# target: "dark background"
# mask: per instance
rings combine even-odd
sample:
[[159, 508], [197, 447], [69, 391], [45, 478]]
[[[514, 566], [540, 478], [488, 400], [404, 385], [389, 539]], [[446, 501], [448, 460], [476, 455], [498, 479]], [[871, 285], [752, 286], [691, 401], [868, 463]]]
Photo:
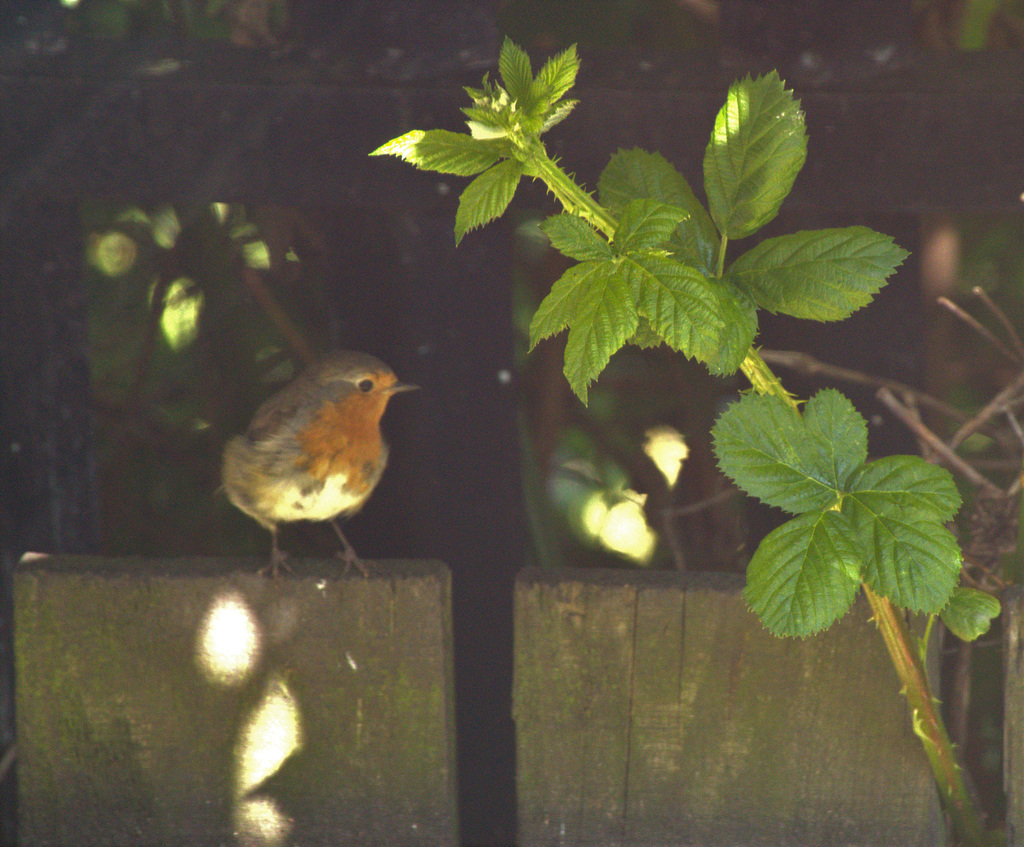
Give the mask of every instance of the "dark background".
[[[6, 751], [13, 740], [10, 646], [10, 573], [23, 551], [266, 556], [268, 538], [217, 493], [219, 450], [279, 381], [301, 365], [303, 349], [354, 348], [377, 354], [424, 391], [397, 399], [384, 419], [393, 457], [377, 493], [345, 530], [360, 553], [373, 558], [441, 558], [453, 569], [461, 819], [466, 844], [509, 844], [514, 837], [514, 739], [510, 713], [513, 578], [531, 563], [738, 570], [777, 516], [731, 502], [676, 519], [664, 510], [701, 503], [722, 491], [705, 435], [721, 403], [741, 387], [738, 380], [714, 380], [668, 351], [623, 351], [595, 387], [587, 410], [571, 397], [561, 375], [558, 339], [526, 357], [524, 329], [536, 304], [563, 267], [530, 233], [552, 203], [535, 185], [521, 188], [509, 217], [454, 244], [452, 225], [461, 182], [365, 155], [408, 128], [461, 128], [462, 87], [493, 71], [505, 32], [529, 50], [535, 61], [576, 41], [583, 57], [578, 110], [548, 141], [567, 169], [592, 188], [611, 152], [633, 145], [661, 151], [698, 187], [703, 147], [729, 82], [745, 73], [777, 68], [803, 102], [810, 140], [808, 161], [783, 212], [763, 234], [863, 223], [887, 233], [914, 254], [872, 305], [837, 327], [765, 319], [759, 342], [943, 393], [972, 407], [1013, 375], [933, 313], [918, 257], [934, 252], [936, 233], [954, 233], [956, 281], [985, 283], [1013, 318], [1020, 314], [1022, 147], [1021, 17], [1012, 5], [980, 21], [972, 3], [652, 2], [367, 3], [279, 2], [253, 23], [241, 3], [226, 3], [212, 16], [205, 4], [85, 0], [75, 9], [25, 0], [0, 10], [0, 481], [2, 488], [0, 742]], [[570, 512], [546, 495], [584, 462], [589, 486], [611, 500], [628, 488], [647, 495], [646, 516], [662, 533], [654, 558], [641, 563], [614, 554], [575, 529]], [[680, 483], [668, 488], [637, 448], [647, 426], [676, 426], [693, 450]], [[203, 315], [188, 349], [172, 350], [158, 332], [161, 296], [184, 277], [186, 296], [203, 295]], [[847, 391], [871, 424], [873, 453], [917, 451], [913, 441], [873, 400], [873, 387]], [[997, 743], [983, 738], [999, 715], [982, 713], [972, 742], [981, 789], [998, 785], [998, 769], [982, 765]], [[296, 526], [281, 534], [284, 547], [309, 554], [333, 549], [329, 528]], [[4, 844], [13, 839], [13, 771], [3, 781]], [[181, 228], [171, 248], [159, 244], [157, 221], [170, 208]], [[116, 273], [99, 255], [114, 243], [133, 252]], [[269, 267], [250, 266], [245, 248], [260, 241], [270, 247]], [[782, 374], [791, 389], [804, 396], [825, 382]]]

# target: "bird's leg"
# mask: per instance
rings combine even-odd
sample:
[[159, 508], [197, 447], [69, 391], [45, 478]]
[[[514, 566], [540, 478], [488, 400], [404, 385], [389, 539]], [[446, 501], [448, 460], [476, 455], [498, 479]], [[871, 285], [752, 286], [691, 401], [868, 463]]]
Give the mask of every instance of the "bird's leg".
[[278, 531], [276, 526], [270, 527], [271, 537], [271, 552], [269, 565], [260, 569], [259, 573], [269, 575], [272, 579], [277, 577], [282, 571], [291, 572], [292, 570], [287, 561], [289, 556], [278, 546]]
[[344, 560], [345, 564], [345, 568], [343, 573], [347, 575], [354, 564], [365, 578], [369, 576], [369, 571], [343, 533], [337, 521], [333, 518], [330, 522], [343, 546], [344, 550], [335, 554]]

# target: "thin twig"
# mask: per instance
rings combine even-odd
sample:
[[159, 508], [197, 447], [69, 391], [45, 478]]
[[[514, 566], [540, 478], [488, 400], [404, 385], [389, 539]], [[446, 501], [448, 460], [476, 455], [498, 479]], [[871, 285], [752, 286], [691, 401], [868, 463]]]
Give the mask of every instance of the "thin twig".
[[973, 294], [980, 299], [983, 303], [1002, 325], [1016, 352], [1015, 358], [1018, 363], [1024, 361], [1024, 344], [1012, 323], [1003, 311], [980, 286], [975, 286], [972, 290]]
[[665, 514], [670, 514], [676, 517], [681, 517], [697, 513], [703, 511], [728, 500], [738, 495], [739, 491], [736, 487], [729, 487], [703, 500], [681, 506], [671, 506], [664, 509]]
[[938, 297], [937, 302], [973, 329], [1007, 358], [1016, 362], [1020, 359], [995, 335], [975, 318], [946, 297]]
[[1024, 389], [1024, 370], [1022, 370], [1009, 385], [1005, 387], [971, 419], [961, 426], [949, 441], [949, 446], [954, 449], [962, 444], [964, 440], [983, 426], [992, 418], [1006, 410], [1008, 406]]
[[823, 362], [808, 354], [795, 351], [782, 351], [763, 349], [759, 351], [762, 358], [770, 364], [784, 367], [807, 376], [822, 376], [832, 379], [879, 388], [884, 387], [901, 396], [914, 398], [920, 405], [925, 406], [953, 420], [966, 421], [968, 417], [958, 409], [912, 387], [894, 380], [876, 377], [863, 373]]
[[992, 497], [1003, 497], [1004, 492], [961, 458], [933, 432], [887, 388], [882, 387], [876, 394], [877, 398], [888, 408], [922, 441], [939, 457], [946, 466], [958, 472], [974, 485]]

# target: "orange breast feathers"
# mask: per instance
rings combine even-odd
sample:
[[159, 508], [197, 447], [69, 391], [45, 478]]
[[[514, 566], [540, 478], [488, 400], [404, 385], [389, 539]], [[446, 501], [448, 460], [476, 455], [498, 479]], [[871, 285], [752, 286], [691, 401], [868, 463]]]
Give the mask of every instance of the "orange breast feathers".
[[372, 485], [379, 476], [387, 457], [387, 451], [381, 435], [379, 423], [387, 403], [387, 396], [352, 392], [336, 401], [325, 401], [308, 424], [296, 433], [302, 456], [298, 464], [313, 477], [321, 480], [340, 474], [352, 489]]

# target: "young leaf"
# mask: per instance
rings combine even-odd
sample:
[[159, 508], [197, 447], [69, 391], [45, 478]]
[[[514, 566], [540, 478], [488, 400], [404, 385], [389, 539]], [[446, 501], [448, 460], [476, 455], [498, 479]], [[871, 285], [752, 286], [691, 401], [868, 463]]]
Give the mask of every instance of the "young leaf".
[[945, 606], [958, 582], [961, 565], [961, 552], [955, 538], [944, 526], [944, 521], [951, 517], [959, 503], [959, 497], [948, 472], [911, 456], [893, 456], [871, 462], [854, 474], [842, 504], [842, 512], [848, 516], [855, 535], [855, 542], [864, 557], [864, 581], [896, 604], [917, 612], [937, 613]]
[[578, 100], [566, 100], [554, 107], [545, 118], [540, 128], [540, 134], [544, 133], [563, 121], [568, 116], [578, 103]]
[[629, 200], [623, 207], [612, 241], [615, 252], [620, 253], [647, 248], [662, 247], [673, 230], [687, 215], [686, 211], [649, 199]]
[[519, 107], [528, 111], [532, 105], [533, 74], [529, 56], [506, 36], [501, 48], [499, 58], [499, 73], [505, 88], [512, 99], [518, 101]]
[[572, 266], [556, 281], [548, 295], [543, 299], [531, 321], [530, 330], [530, 350], [534, 348], [539, 341], [556, 334], [567, 327], [576, 314], [578, 302], [582, 291], [606, 272], [605, 262], [591, 261]]
[[941, 620], [956, 636], [965, 641], [972, 641], [989, 631], [992, 619], [1000, 614], [1000, 603], [996, 598], [984, 592], [971, 588], [957, 587], [948, 603], [940, 613]]
[[564, 372], [570, 386], [583, 403], [587, 403], [588, 387], [604, 369], [611, 357], [637, 329], [639, 319], [626, 282], [610, 262], [594, 263], [600, 269], [579, 292], [575, 305], [574, 314], [569, 323], [569, 333], [566, 346]]
[[650, 349], [658, 347], [665, 344], [665, 340], [655, 332], [648, 319], [641, 315], [637, 329], [631, 337], [627, 339], [626, 344], [634, 345], [643, 349]]
[[511, 201], [522, 173], [522, 165], [514, 159], [507, 159], [495, 165], [475, 178], [466, 188], [461, 195], [455, 221], [456, 246], [468, 231], [487, 223], [503, 214]]
[[655, 251], [637, 251], [621, 257], [619, 263], [620, 272], [628, 282], [640, 314], [647, 318], [655, 331], [671, 347], [701, 361], [706, 361], [718, 354], [720, 336], [724, 327], [720, 301], [716, 292], [699, 272]]
[[565, 50], [549, 59], [542, 67], [534, 83], [533, 90], [536, 100], [544, 112], [574, 86], [579, 67], [579, 60], [577, 56], [575, 43]]
[[648, 198], [682, 209], [688, 216], [681, 221], [672, 238], [671, 248], [679, 260], [696, 267], [709, 277], [715, 273], [714, 258], [718, 243], [718, 234], [707, 212], [681, 174], [659, 154], [637, 149], [617, 151], [601, 174], [598, 185], [600, 201], [614, 214], [618, 214], [629, 200]]
[[809, 430], [798, 413], [776, 396], [744, 395], [720, 416], [713, 428], [714, 447], [721, 470], [749, 493], [767, 503], [795, 514], [833, 508], [839, 497], [839, 483], [832, 454], [837, 447], [828, 443], [823, 434]]
[[607, 241], [598, 234], [594, 228], [579, 216], [567, 213], [560, 213], [547, 218], [541, 225], [541, 229], [549, 238], [553, 247], [568, 257], [579, 261], [612, 259], [612, 251]]
[[848, 610], [860, 585], [858, 553], [848, 541], [849, 528], [843, 515], [833, 511], [807, 513], [788, 521], [763, 539], [749, 564], [744, 595], [751, 608], [770, 631], [779, 636], [809, 636], [828, 627]]
[[443, 130], [420, 131], [416, 130], [391, 140], [368, 155], [395, 155], [421, 169], [464, 176], [473, 176], [487, 169], [497, 162], [502, 155], [506, 155], [503, 145], [475, 139], [467, 135]]
[[715, 355], [706, 361], [710, 373], [719, 376], [727, 376], [736, 372], [751, 347], [758, 328], [757, 309], [752, 300], [743, 292], [716, 279], [707, 279], [707, 285], [715, 294], [720, 304], [725, 328], [719, 337], [719, 346]]
[[841, 320], [868, 303], [896, 268], [909, 254], [894, 244], [891, 238], [864, 227], [853, 227], [800, 232], [765, 240], [739, 257], [729, 269], [728, 279], [747, 292], [767, 311], [820, 321]]
[[731, 239], [738, 239], [753, 233], [775, 217], [805, 160], [807, 144], [803, 116], [791, 92], [787, 90], [774, 70], [767, 75], [756, 79], [747, 78], [730, 86], [726, 103], [718, 114], [704, 160], [704, 178], [711, 216], [720, 231]]

